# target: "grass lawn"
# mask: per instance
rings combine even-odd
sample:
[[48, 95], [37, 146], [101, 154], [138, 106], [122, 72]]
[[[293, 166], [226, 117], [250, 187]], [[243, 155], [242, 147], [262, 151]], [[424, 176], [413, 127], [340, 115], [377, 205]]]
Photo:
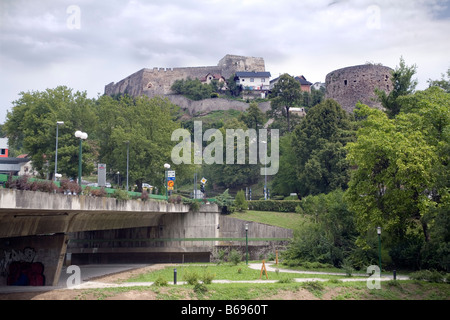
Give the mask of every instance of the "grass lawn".
[[[204, 276], [212, 275], [214, 280], [229, 280], [233, 281], [256, 280], [260, 280], [261, 271], [250, 268], [244, 264], [232, 265], [228, 263], [218, 265], [214, 264], [197, 265], [195, 264], [191, 265], [187, 264], [174, 267], [168, 267], [164, 269], [141, 275], [128, 279], [127, 282], [153, 282], [159, 279], [163, 279], [168, 282], [174, 280], [174, 269], [177, 268], [177, 281], [183, 281], [186, 275], [194, 273], [198, 276], [199, 280]], [[326, 275], [318, 274], [317, 275], [279, 272], [268, 271], [267, 273], [269, 280], [277, 280], [285, 281], [286, 279], [301, 278], [318, 278], [333, 279], [342, 278], [343, 276]], [[264, 273], [261, 278], [262, 280], [267, 279]]]
[[294, 213], [275, 212], [265, 211], [258, 211], [248, 210], [244, 212], [235, 212], [229, 215], [230, 217], [250, 221], [276, 226], [289, 229], [293, 229], [297, 225], [298, 225], [307, 218], [302, 215]]
[[[153, 300], [286, 300], [404, 300], [450, 300], [450, 286], [445, 283], [431, 283], [424, 281], [381, 281], [381, 289], [368, 289], [366, 281], [341, 281], [336, 278], [345, 278], [345, 276], [315, 275], [307, 275], [276, 272], [268, 272], [269, 280], [278, 280], [277, 282], [247, 283], [220, 283], [202, 284], [202, 275], [213, 274], [215, 280], [225, 279], [234, 281], [251, 280], [258, 280], [260, 276], [260, 271], [251, 269], [244, 264], [233, 265], [226, 263], [217, 265], [213, 264], [198, 265], [194, 264], [186, 264], [155, 271], [128, 279], [129, 282], [153, 282], [158, 279], [163, 279], [169, 282], [173, 281], [173, 269], [177, 268], [177, 281], [181, 282], [187, 273], [197, 273], [200, 285], [189, 284], [167, 285], [159, 286], [155, 285], [97, 289], [89, 289], [82, 292], [78, 299], [85, 299], [89, 296], [95, 299], [120, 298], [124, 296], [136, 295], [136, 297], [151, 296]], [[306, 277], [329, 279], [325, 281], [316, 281], [294, 282], [287, 279]]]

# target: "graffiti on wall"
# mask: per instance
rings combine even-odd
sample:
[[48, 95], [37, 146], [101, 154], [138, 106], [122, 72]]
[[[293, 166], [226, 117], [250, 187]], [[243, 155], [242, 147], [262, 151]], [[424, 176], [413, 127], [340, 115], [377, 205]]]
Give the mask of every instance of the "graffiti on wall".
[[17, 251], [13, 249], [9, 251], [4, 250], [3, 257], [0, 261], [0, 276], [5, 277], [7, 285], [36, 286], [41, 286], [45, 285], [44, 267], [42, 263], [34, 261], [36, 254], [35, 249], [27, 247], [22, 250]]

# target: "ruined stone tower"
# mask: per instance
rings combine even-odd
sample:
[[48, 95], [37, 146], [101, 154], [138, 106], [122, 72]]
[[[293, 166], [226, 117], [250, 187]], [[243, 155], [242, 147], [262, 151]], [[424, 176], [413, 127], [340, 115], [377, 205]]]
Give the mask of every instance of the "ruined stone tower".
[[377, 102], [374, 90], [377, 88], [388, 93], [392, 91], [391, 73], [393, 69], [380, 65], [367, 64], [343, 68], [330, 72], [326, 77], [326, 93], [325, 98], [330, 98], [335, 100], [341, 105], [343, 109], [349, 112], [353, 111], [357, 102], [360, 102], [374, 108], [382, 108], [381, 103]]

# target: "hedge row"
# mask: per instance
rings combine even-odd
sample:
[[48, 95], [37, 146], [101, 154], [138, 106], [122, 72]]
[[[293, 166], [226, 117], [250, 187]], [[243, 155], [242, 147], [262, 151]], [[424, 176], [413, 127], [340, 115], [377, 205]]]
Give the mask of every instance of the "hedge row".
[[253, 201], [248, 201], [248, 205], [250, 210], [263, 211], [286, 212], [295, 212], [296, 207], [300, 205], [300, 200], [251, 200]]

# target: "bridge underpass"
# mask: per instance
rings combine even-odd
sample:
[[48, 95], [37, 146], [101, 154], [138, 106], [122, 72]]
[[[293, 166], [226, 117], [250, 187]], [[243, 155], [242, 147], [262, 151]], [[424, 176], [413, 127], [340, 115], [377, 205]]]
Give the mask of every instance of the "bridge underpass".
[[[164, 201], [140, 201], [136, 200], [120, 201], [113, 198], [67, 195], [5, 189], [0, 189], [0, 285], [24, 285], [20, 275], [27, 273], [27, 285], [57, 285], [64, 264], [121, 263], [175, 262], [204, 261], [208, 259], [214, 249], [221, 246], [243, 246], [242, 238], [245, 240], [244, 221], [221, 215], [216, 204], [202, 205], [197, 212], [190, 211], [190, 206], [181, 204], [171, 204]], [[293, 236], [290, 230], [250, 222], [251, 237], [266, 237], [260, 241], [255, 241], [251, 244], [265, 246], [280, 243]]]

